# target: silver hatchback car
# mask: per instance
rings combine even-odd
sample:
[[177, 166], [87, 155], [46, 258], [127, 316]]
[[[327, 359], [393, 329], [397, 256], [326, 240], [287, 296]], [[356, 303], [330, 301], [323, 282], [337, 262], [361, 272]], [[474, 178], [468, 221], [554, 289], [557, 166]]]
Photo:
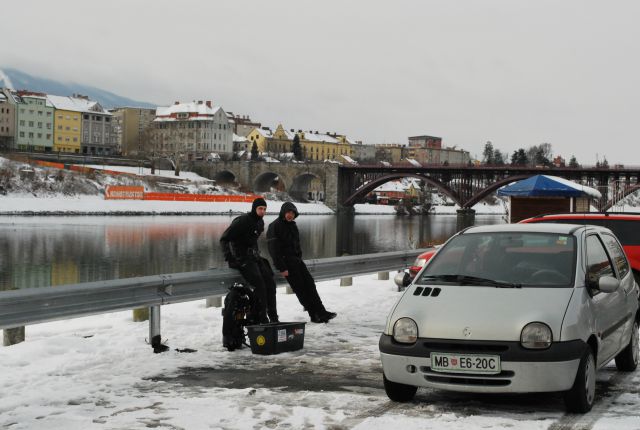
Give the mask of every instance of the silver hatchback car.
[[603, 227], [553, 224], [514, 224], [469, 228], [453, 236], [425, 266], [392, 309], [379, 342], [386, 394], [394, 401], [411, 401], [418, 387], [483, 393], [564, 392], [567, 409], [573, 412], [586, 412], [591, 409], [595, 395], [596, 371], [613, 359], [620, 371], [634, 371], [638, 363], [639, 290], [622, 247], [611, 231]]

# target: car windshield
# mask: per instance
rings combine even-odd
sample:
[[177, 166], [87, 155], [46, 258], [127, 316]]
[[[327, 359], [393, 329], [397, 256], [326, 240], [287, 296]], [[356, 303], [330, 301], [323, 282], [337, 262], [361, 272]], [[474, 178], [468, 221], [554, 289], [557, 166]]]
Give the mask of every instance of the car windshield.
[[433, 258], [416, 282], [417, 284], [450, 283], [461, 285], [476, 285], [508, 288], [533, 287], [572, 287], [574, 278], [576, 255], [575, 237], [571, 235], [543, 233], [488, 232], [486, 233], [465, 233], [452, 238]]

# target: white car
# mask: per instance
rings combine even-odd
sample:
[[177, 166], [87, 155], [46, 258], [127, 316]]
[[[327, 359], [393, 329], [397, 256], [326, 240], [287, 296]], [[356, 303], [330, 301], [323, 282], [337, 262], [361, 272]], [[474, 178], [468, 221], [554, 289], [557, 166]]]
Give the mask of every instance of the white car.
[[564, 392], [567, 410], [584, 413], [590, 410], [594, 402], [596, 371], [614, 358], [618, 370], [634, 371], [638, 363], [639, 290], [622, 247], [611, 231], [603, 227], [553, 224], [512, 224], [469, 228], [453, 236], [426, 265], [393, 307], [379, 343], [386, 392], [390, 399], [397, 401], [411, 401], [418, 387], [482, 393]]

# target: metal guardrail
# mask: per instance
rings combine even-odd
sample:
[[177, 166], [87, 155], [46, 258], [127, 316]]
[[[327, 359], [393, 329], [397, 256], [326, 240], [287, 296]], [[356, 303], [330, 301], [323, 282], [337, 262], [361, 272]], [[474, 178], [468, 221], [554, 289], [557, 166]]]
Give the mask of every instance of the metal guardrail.
[[[242, 282], [242, 278], [236, 269], [212, 269], [204, 271], [159, 275], [49, 287], [4, 291], [0, 291], [0, 330], [45, 322], [145, 307], [156, 308], [156, 315], [152, 311], [151, 323], [158, 326], [152, 333], [159, 332], [159, 309], [161, 305], [183, 302], [225, 295], [229, 287], [236, 282]], [[316, 281], [328, 280], [362, 274], [404, 269], [410, 266], [416, 257], [427, 249], [412, 250], [307, 260], [305, 262]], [[276, 281], [281, 285], [286, 285], [285, 279], [277, 275]]]

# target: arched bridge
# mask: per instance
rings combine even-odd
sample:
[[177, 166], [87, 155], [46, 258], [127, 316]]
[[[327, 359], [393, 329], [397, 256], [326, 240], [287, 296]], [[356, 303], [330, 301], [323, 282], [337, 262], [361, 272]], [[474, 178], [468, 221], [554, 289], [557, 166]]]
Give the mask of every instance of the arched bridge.
[[544, 168], [505, 166], [446, 166], [440, 165], [423, 167], [403, 166], [342, 166], [332, 163], [278, 163], [235, 161], [221, 161], [216, 163], [194, 163], [190, 168], [203, 176], [214, 179], [219, 183], [235, 183], [245, 190], [259, 193], [270, 191], [285, 191], [294, 198], [303, 201], [309, 198], [310, 185], [313, 180], [322, 188], [322, 201], [334, 210], [347, 209], [357, 203], [362, 202], [369, 193], [384, 183], [401, 178], [414, 177], [439, 190], [464, 209], [472, 207], [486, 197], [494, 193], [501, 187], [515, 181], [539, 174], [559, 176], [598, 189], [604, 196], [593, 204], [602, 210], [607, 210], [612, 204], [640, 188], [640, 168]]
[[430, 167], [396, 166], [387, 167], [379, 166], [341, 166], [339, 170], [338, 200], [342, 206], [350, 206], [363, 200], [366, 195], [384, 183], [401, 178], [414, 177], [424, 181], [450, 198], [463, 209], [468, 209], [507, 184], [539, 174], [558, 176], [598, 189], [603, 197], [593, 204], [602, 210], [608, 209], [617, 201], [640, 188], [640, 168], [556, 168], [501, 166], [445, 166], [439, 165]]

